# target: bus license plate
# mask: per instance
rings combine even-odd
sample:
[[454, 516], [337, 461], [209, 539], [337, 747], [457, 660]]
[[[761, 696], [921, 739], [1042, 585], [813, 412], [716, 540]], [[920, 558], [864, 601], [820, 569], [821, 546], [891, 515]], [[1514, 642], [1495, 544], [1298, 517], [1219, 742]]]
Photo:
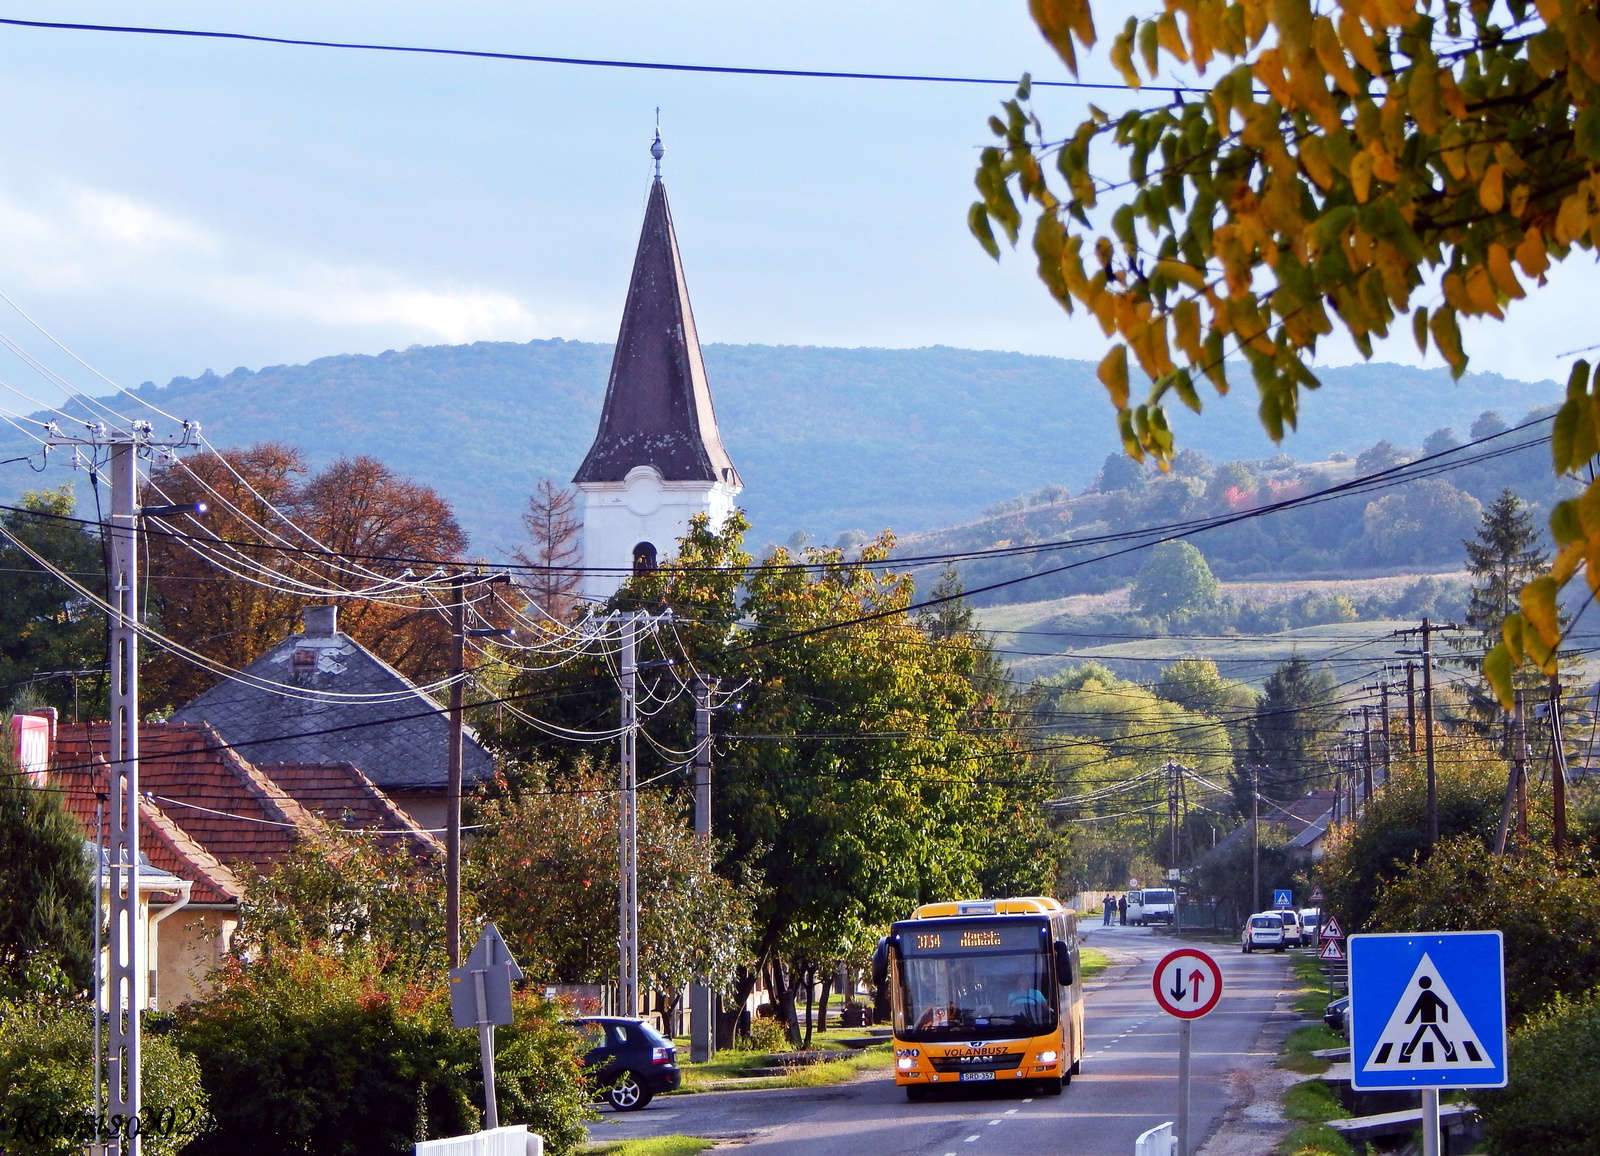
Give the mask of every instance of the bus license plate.
[[960, 1079], [962, 1082], [994, 1080], [996, 1077], [994, 1072], [990, 1071], [973, 1071], [960, 1073]]

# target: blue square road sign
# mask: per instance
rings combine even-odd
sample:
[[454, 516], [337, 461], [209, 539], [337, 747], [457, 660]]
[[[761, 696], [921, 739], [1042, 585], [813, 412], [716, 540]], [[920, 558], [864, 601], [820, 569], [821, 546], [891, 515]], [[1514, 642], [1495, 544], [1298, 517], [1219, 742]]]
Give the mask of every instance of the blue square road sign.
[[1276, 889], [1274, 892], [1274, 907], [1280, 909], [1293, 907], [1293, 894], [1291, 889]]
[[1499, 931], [1351, 935], [1349, 943], [1352, 1087], [1363, 1090], [1442, 1087], [1504, 1087], [1507, 1080], [1503, 940]]

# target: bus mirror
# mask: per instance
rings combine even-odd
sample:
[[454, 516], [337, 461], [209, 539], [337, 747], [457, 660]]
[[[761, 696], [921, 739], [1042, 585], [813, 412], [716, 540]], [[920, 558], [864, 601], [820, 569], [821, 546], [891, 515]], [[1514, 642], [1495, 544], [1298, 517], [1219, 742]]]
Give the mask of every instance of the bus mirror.
[[888, 978], [889, 946], [887, 937], [881, 937], [873, 953], [871, 963], [873, 984], [880, 992], [887, 986]]
[[1062, 986], [1070, 986], [1074, 981], [1071, 954], [1067, 944], [1059, 939], [1054, 942], [1054, 953], [1058, 976], [1058, 983]]

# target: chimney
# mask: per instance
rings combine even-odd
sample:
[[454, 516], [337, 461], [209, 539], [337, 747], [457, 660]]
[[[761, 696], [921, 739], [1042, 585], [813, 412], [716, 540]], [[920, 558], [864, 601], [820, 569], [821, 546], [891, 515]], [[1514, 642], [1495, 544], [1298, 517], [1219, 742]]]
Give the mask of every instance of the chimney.
[[317, 606], [308, 606], [303, 609], [304, 635], [308, 637], [332, 637], [337, 631], [337, 605], [319, 605]]

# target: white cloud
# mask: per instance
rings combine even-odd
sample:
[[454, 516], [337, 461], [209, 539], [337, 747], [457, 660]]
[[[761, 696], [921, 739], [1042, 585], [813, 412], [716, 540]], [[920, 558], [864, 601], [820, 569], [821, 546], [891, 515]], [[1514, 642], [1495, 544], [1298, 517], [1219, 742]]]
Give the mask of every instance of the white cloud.
[[318, 328], [380, 334], [397, 341], [525, 340], [537, 334], [581, 327], [588, 319], [577, 315], [540, 315], [512, 294], [487, 287], [457, 284], [422, 284], [382, 267], [339, 263], [219, 232], [157, 206], [111, 190], [65, 185], [31, 195], [0, 187], [0, 286], [16, 295], [106, 295], [125, 298], [133, 308], [199, 317], [227, 314], [232, 320], [310, 323]]

